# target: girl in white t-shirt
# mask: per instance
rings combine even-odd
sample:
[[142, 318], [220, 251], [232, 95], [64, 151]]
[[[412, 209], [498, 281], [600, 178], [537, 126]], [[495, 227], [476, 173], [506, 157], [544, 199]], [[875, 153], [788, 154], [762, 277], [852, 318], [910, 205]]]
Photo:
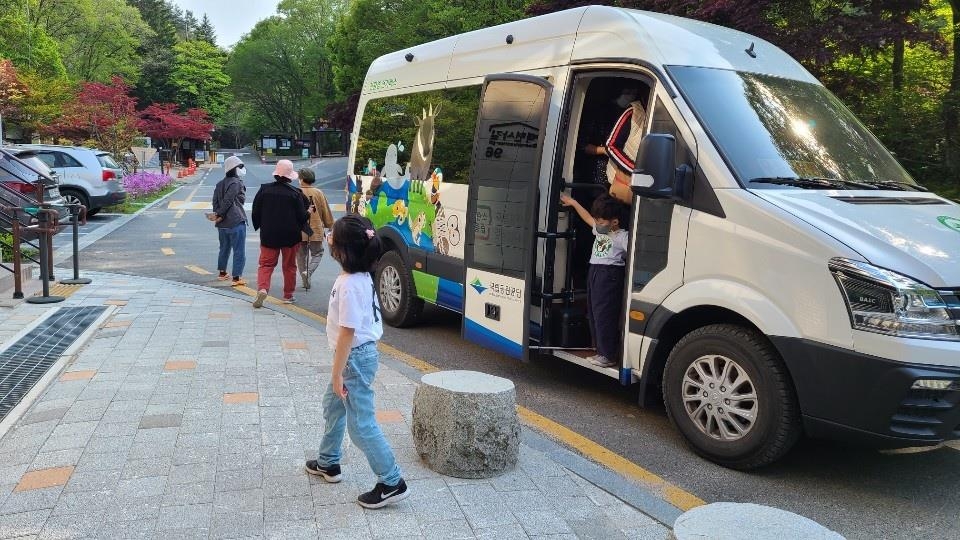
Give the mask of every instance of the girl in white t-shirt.
[[382, 246], [369, 219], [351, 213], [337, 221], [328, 235], [331, 255], [343, 268], [331, 291], [327, 320], [328, 342], [334, 353], [331, 381], [323, 398], [325, 429], [316, 460], [307, 461], [305, 467], [308, 473], [320, 476], [328, 482], [335, 483], [341, 480], [341, 448], [345, 427], [349, 432], [351, 440], [362, 450], [378, 480], [373, 490], [359, 495], [358, 503], [365, 508], [379, 508], [406, 498], [410, 495], [392, 450], [376, 420], [372, 386], [378, 366], [377, 341], [382, 337], [382, 321], [371, 273], [382, 252]]

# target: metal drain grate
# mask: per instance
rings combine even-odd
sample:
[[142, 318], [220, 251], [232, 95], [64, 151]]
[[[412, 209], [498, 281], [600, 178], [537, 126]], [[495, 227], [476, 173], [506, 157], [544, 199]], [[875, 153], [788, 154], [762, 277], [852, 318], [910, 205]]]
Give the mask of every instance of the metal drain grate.
[[2, 419], [15, 407], [34, 385], [60, 357], [79, 337], [107, 308], [103, 306], [61, 308], [0, 353], [0, 419]]

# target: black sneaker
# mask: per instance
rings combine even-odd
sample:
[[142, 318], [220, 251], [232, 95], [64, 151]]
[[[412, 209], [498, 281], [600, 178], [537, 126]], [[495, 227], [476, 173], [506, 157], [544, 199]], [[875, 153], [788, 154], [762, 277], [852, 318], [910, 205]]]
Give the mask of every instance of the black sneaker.
[[396, 486], [388, 486], [382, 483], [377, 483], [373, 490], [359, 495], [357, 501], [362, 507], [372, 509], [380, 508], [393, 503], [403, 500], [409, 496], [409, 491], [404, 480], [402, 478]]
[[341, 467], [337, 464], [326, 467], [320, 467], [317, 460], [308, 460], [305, 465], [305, 470], [310, 474], [320, 476], [327, 482], [332, 483], [337, 483], [341, 481]]

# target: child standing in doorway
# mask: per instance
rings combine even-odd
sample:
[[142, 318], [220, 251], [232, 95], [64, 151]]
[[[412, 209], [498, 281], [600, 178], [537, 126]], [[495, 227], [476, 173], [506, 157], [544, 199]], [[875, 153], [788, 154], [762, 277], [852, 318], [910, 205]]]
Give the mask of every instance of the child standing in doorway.
[[328, 342], [334, 353], [331, 381], [323, 398], [324, 432], [316, 460], [306, 461], [305, 468], [308, 473], [319, 476], [328, 482], [335, 483], [341, 481], [341, 449], [345, 428], [349, 431], [351, 440], [361, 449], [377, 478], [377, 483], [371, 491], [359, 495], [357, 503], [366, 508], [379, 508], [407, 498], [409, 492], [392, 450], [376, 420], [372, 385], [378, 366], [377, 342], [382, 336], [382, 321], [371, 273], [381, 254], [382, 245], [369, 219], [353, 214], [337, 220], [328, 236], [331, 255], [343, 268], [336, 280], [330, 295], [327, 324]]
[[623, 203], [605, 192], [593, 201], [590, 213], [576, 200], [564, 194], [559, 195], [562, 206], [573, 207], [581, 218], [592, 227], [595, 237], [590, 262], [587, 284], [590, 328], [598, 354], [587, 359], [594, 365], [601, 367], [613, 367], [618, 364], [621, 341], [621, 329], [625, 258], [627, 249], [628, 233], [620, 227], [620, 218], [623, 213]]

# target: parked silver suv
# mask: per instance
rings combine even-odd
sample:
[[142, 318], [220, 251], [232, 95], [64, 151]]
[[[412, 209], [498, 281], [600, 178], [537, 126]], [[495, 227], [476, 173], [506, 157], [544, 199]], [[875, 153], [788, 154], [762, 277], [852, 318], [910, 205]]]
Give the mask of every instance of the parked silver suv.
[[78, 203], [87, 207], [89, 215], [94, 215], [103, 207], [123, 202], [127, 196], [121, 182], [123, 173], [120, 166], [116, 163], [108, 152], [82, 147], [51, 145], [36, 145], [28, 144], [17, 147], [32, 150], [34, 154], [58, 174], [60, 182], [60, 192], [67, 203]]

